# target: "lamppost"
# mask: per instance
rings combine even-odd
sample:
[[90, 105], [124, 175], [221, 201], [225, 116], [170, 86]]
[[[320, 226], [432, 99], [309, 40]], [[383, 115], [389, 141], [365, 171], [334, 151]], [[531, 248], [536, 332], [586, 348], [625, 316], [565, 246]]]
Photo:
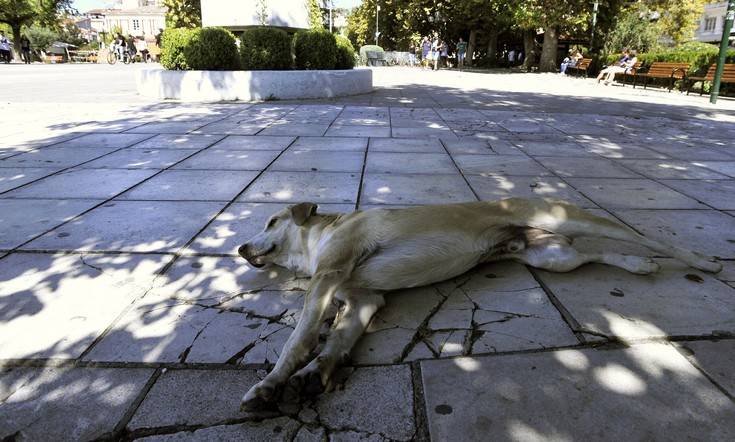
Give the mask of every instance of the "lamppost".
[[379, 15], [380, 7], [376, 2], [376, 22], [375, 41], [375, 45], [378, 46], [378, 38], [380, 34], [379, 30]]
[[725, 20], [723, 24], [723, 32], [720, 47], [718, 61], [715, 74], [713, 79], [713, 83], [710, 98], [710, 103], [716, 104], [719, 93], [721, 78], [724, 68], [724, 64], [726, 60], [726, 55], [729, 44], [730, 31], [731, 31], [735, 17], [735, 0], [729, 0], [726, 13]]

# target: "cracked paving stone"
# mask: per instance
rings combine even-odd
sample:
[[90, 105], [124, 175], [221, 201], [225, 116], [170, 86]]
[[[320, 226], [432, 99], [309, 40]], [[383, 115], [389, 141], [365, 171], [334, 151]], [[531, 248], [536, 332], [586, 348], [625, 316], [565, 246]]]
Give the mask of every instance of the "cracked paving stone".
[[713, 385], [673, 347], [667, 344], [646, 344], [618, 350], [563, 350], [552, 352], [425, 361], [421, 365], [429, 429], [432, 439], [459, 441], [486, 440], [491, 433], [493, 441], [554, 439], [559, 440], [672, 440], [732, 440], [735, 436], [735, 404]]
[[159, 255], [87, 255], [35, 254], [15, 253], [0, 261], [0, 323], [0, 359], [25, 358], [76, 358], [138, 297], [143, 295], [150, 287], [157, 271], [163, 266], [167, 258]]
[[135, 439], [139, 441], [150, 442], [191, 441], [231, 441], [236, 442], [271, 441], [275, 442], [282, 441], [292, 441], [299, 429], [300, 424], [296, 421], [285, 417], [281, 417], [258, 422], [247, 422], [239, 424], [215, 426], [192, 431], [184, 431], [172, 434], [158, 435]]
[[703, 370], [718, 384], [727, 391], [731, 396], [735, 396], [735, 378], [732, 374], [732, 368], [735, 364], [735, 340], [721, 340], [719, 341], [694, 341], [678, 343], [677, 346], [683, 348], [682, 352], [690, 361]]
[[413, 412], [413, 391], [410, 368], [406, 365], [363, 368], [355, 370], [346, 381], [344, 389], [326, 393], [319, 397], [316, 406], [322, 424], [334, 431], [357, 431], [379, 435], [396, 440], [409, 440], [414, 437], [415, 431]]
[[243, 356], [240, 362], [242, 364], [275, 364], [279, 357], [282, 349], [291, 333], [293, 332], [293, 328], [276, 323], [271, 323], [264, 327], [255, 343]]
[[583, 330], [624, 339], [675, 336], [709, 335], [715, 331], [735, 332], [735, 290], [710, 275], [693, 269], [672, 259], [655, 259], [662, 267], [660, 272], [650, 275], [634, 275], [620, 269], [598, 264], [588, 265], [567, 274], [539, 271], [539, 277], [580, 324]]
[[156, 286], [149, 295], [179, 299], [206, 305], [214, 305], [238, 296], [248, 294], [255, 294], [264, 290], [305, 290], [308, 286], [309, 280], [305, 277], [301, 277], [286, 269], [278, 267], [273, 267], [263, 271], [258, 270], [248, 265], [245, 260], [239, 257], [182, 257], [167, 271], [165, 275], [157, 279]]
[[253, 415], [239, 411], [241, 398], [249, 388], [260, 380], [254, 370], [207, 370], [187, 369], [181, 370], [169, 369], [161, 375], [146, 396], [127, 426], [128, 430], [133, 431], [144, 428], [153, 428], [184, 425], [214, 425], [223, 423], [230, 419], [242, 418]]
[[107, 368], [48, 368], [33, 370], [27, 381], [0, 405], [0, 439], [5, 440], [45, 440], [72, 441], [96, 439], [112, 432], [127, 410], [142, 390], [153, 373], [153, 369]]
[[390, 440], [377, 434], [372, 434], [364, 433], [353, 431], [337, 431], [329, 434], [329, 442], [387, 442]]
[[306, 426], [302, 426], [299, 430], [294, 439], [293, 442], [323, 442], [327, 440], [327, 436], [326, 432], [323, 428], [319, 427], [315, 428], [310, 428]]

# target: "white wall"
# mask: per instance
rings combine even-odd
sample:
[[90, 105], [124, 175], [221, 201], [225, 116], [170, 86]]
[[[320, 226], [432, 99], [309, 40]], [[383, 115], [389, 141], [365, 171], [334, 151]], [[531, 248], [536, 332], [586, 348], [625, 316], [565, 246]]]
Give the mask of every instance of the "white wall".
[[[221, 26], [236, 29], [248, 26], [260, 26], [258, 15], [260, 0], [240, 0], [236, 1], [226, 0], [201, 0], [202, 22], [204, 26]], [[295, 28], [310, 28], [307, 0], [265, 0], [268, 7], [268, 25]]]

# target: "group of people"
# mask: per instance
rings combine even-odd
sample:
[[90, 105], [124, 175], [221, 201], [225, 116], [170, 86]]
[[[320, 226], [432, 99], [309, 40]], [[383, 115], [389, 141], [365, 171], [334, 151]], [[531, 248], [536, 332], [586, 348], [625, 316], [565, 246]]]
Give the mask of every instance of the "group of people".
[[[437, 70], [441, 67], [449, 67], [449, 46], [447, 42], [439, 38], [438, 33], [434, 33], [433, 38], [425, 35], [417, 49], [412, 43], [409, 49], [411, 54], [420, 52], [421, 62], [424, 67], [428, 67], [433, 70]], [[463, 69], [467, 48], [467, 43], [460, 37], [455, 46], [458, 69]]]
[[522, 49], [513, 47], [504, 55], [507, 59], [507, 63], [509, 67], [513, 67], [522, 64], [524, 60], [524, 54]]
[[147, 61], [149, 52], [145, 39], [145, 35], [141, 38], [128, 35], [126, 39], [122, 34], [118, 33], [112, 43], [112, 48], [121, 60], [124, 58], [124, 54], [127, 53], [130, 58], [134, 59], [137, 54], [140, 53], [143, 61]]
[[[4, 31], [0, 30], [0, 60], [9, 64], [12, 59], [11, 44]], [[25, 64], [30, 64], [32, 60], [31, 43], [27, 36], [23, 35], [20, 40], [21, 50], [21, 56]]]
[[565, 57], [561, 64], [560, 69], [560, 74], [565, 74], [566, 70], [570, 67], [576, 67], [579, 62], [583, 59], [583, 54], [578, 50], [570, 50], [569, 55]]

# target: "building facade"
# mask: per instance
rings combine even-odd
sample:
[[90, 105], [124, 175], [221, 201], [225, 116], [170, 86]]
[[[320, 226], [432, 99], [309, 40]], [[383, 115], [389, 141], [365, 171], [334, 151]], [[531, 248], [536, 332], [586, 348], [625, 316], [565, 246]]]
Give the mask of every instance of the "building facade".
[[[714, 43], [718, 44], [721, 41], [728, 1], [722, 2], [717, 2], [707, 3], [704, 7], [703, 13], [700, 19], [699, 26], [695, 32], [695, 40], [703, 42]], [[735, 27], [730, 34], [730, 45], [732, 46], [735, 41]]]
[[86, 12], [82, 21], [89, 30], [94, 39], [100, 39], [102, 35], [108, 34], [119, 28], [123, 35], [129, 35], [141, 37], [154, 35], [165, 28], [165, 17], [166, 9], [162, 5], [161, 0], [121, 0], [113, 8], [105, 9], [94, 9]]
[[308, 7], [308, 0], [240, 0], [236, 1], [226, 0], [201, 0], [202, 26], [220, 26], [235, 31], [240, 31], [246, 28], [263, 25], [280, 27], [288, 29], [305, 29], [310, 27]]

